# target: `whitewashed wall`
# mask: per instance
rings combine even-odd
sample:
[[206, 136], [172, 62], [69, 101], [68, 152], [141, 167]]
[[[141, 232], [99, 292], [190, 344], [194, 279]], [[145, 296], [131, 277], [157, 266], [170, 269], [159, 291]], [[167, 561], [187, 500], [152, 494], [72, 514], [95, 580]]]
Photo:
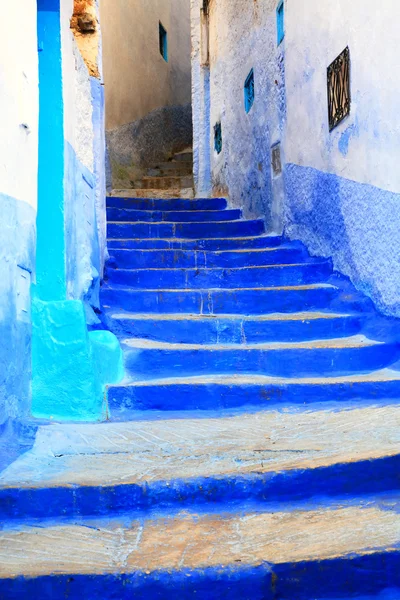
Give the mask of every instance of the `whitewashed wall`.
[[[398, 50], [398, 25], [400, 21], [400, 4], [394, 0], [384, 0], [378, 4], [373, 0], [339, 0], [333, 4], [328, 0], [307, 0], [307, 4], [288, 0], [286, 14], [287, 159], [286, 180], [287, 204], [287, 234], [305, 242], [313, 253], [333, 257], [335, 267], [349, 276], [357, 286], [371, 296], [384, 312], [400, 314], [400, 194], [399, 144], [400, 138], [399, 92], [400, 88], [400, 54]], [[351, 114], [333, 131], [329, 133], [327, 99], [327, 67], [348, 46], [351, 51]]]
[[[272, 228], [276, 201], [281, 199], [282, 192], [279, 186], [272, 183], [270, 158], [271, 146], [275, 143], [284, 141], [285, 96], [284, 85], [284, 43], [277, 47], [276, 14], [277, 2], [273, 0], [259, 0], [255, 2], [243, 2], [239, 0], [211, 0], [209, 7], [210, 85], [209, 98], [203, 81], [204, 70], [199, 69], [200, 11], [202, 0], [192, 0], [193, 86], [193, 97], [195, 132], [195, 156], [205, 157], [208, 145], [211, 157], [212, 190], [214, 194], [227, 194], [233, 205], [243, 207], [246, 215], [264, 216]], [[244, 108], [244, 83], [252, 67], [255, 75], [255, 103], [247, 115]], [[222, 125], [223, 147], [220, 156], [214, 150], [214, 126], [219, 120]], [[200, 166], [201, 159], [197, 158], [195, 164], [197, 190], [200, 194], [208, 185], [201, 172], [206, 166]], [[209, 129], [204, 126], [208, 121], [206, 111], [209, 111]]]
[[20, 3], [8, 2], [0, 23], [0, 129], [1, 133], [0, 156], [0, 355], [0, 437], [8, 431], [12, 436], [12, 424], [25, 418], [29, 411], [31, 362], [30, 284], [35, 275], [35, 235], [37, 196], [38, 136], [38, 73], [36, 11], [36, 0], [26, 0], [22, 11]]

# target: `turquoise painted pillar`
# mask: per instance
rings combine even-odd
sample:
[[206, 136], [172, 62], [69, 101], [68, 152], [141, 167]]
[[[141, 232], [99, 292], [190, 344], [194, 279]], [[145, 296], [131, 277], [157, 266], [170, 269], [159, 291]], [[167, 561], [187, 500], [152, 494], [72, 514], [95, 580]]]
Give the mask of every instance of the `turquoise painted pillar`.
[[39, 156], [36, 272], [37, 276], [37, 294], [43, 301], [62, 300], [66, 299], [65, 233], [64, 218], [64, 122], [62, 76], [62, 63], [60, 9], [60, 0], [37, 0], [38, 14], [39, 96]]

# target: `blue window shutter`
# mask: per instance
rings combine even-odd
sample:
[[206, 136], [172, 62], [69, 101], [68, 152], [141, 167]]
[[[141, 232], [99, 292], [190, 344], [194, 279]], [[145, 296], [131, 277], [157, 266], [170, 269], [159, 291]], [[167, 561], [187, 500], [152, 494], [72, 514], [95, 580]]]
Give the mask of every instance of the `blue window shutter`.
[[285, 35], [284, 24], [284, 0], [281, 0], [277, 8], [277, 42], [279, 46], [282, 41], [283, 41]]

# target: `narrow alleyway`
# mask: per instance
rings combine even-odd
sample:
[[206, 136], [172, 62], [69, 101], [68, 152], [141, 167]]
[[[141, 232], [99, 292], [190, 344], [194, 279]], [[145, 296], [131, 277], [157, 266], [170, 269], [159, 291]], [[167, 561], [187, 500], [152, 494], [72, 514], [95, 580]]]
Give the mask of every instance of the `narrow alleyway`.
[[219, 598], [308, 600], [319, 597], [322, 581], [328, 597], [350, 598], [354, 589], [377, 599], [390, 571], [392, 585], [400, 585], [398, 542], [400, 535], [398, 484], [400, 461], [395, 449], [400, 424], [393, 398], [397, 397], [400, 375], [389, 367], [398, 360], [399, 348], [369, 302], [333, 271], [329, 260], [310, 257], [303, 246], [266, 233], [263, 220], [243, 220], [240, 210], [230, 210], [225, 199], [131, 198], [108, 197], [108, 246], [111, 257], [101, 295], [105, 322], [121, 341], [125, 358], [126, 380], [108, 388], [107, 406], [109, 422], [95, 425], [57, 424], [40, 428], [33, 451], [22, 456], [0, 476], [0, 516], [7, 524], [0, 533], [0, 598], [53, 598], [60, 589], [68, 591], [67, 598]]

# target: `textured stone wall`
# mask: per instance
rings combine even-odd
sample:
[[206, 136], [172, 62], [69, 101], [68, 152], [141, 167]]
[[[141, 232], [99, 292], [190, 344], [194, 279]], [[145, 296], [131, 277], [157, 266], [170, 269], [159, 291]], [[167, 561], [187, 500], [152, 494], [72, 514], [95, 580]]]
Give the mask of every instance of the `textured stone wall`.
[[[359, 289], [367, 293], [383, 312], [400, 315], [400, 236], [400, 171], [398, 167], [400, 116], [398, 109], [399, 70], [397, 44], [397, 26], [400, 16], [400, 6], [393, 0], [388, 0], [377, 8], [374, 0], [337, 1], [333, 10], [329, 0], [309, 0], [307, 12], [301, 4], [294, 1], [287, 2], [286, 19], [286, 66], [287, 100], [286, 188], [287, 192], [286, 233], [292, 238], [302, 239], [313, 253], [333, 257], [335, 267], [349, 276]], [[329, 132], [327, 100], [327, 67], [347, 45], [350, 49], [351, 67], [351, 113], [337, 128]]]
[[[202, 38], [200, 12], [203, 2], [199, 0], [192, 0], [193, 87], [193, 102], [195, 118], [195, 174], [198, 195], [211, 187], [214, 194], [227, 194], [233, 206], [243, 207], [246, 215], [265, 216], [268, 224], [278, 229], [280, 225], [275, 219], [276, 203], [280, 201], [281, 191], [279, 183], [272, 181], [270, 153], [272, 144], [283, 142], [285, 111], [284, 65], [284, 42], [278, 48], [276, 26], [276, 2], [271, 0], [260, 0], [244, 3], [239, 0], [212, 0], [209, 4], [209, 67], [202, 66], [201, 50]], [[255, 102], [249, 113], [244, 112], [244, 83], [251, 69], [255, 72]], [[218, 155], [214, 149], [214, 125], [221, 121], [223, 141], [222, 152]], [[211, 185], [207, 181], [211, 170]]]

